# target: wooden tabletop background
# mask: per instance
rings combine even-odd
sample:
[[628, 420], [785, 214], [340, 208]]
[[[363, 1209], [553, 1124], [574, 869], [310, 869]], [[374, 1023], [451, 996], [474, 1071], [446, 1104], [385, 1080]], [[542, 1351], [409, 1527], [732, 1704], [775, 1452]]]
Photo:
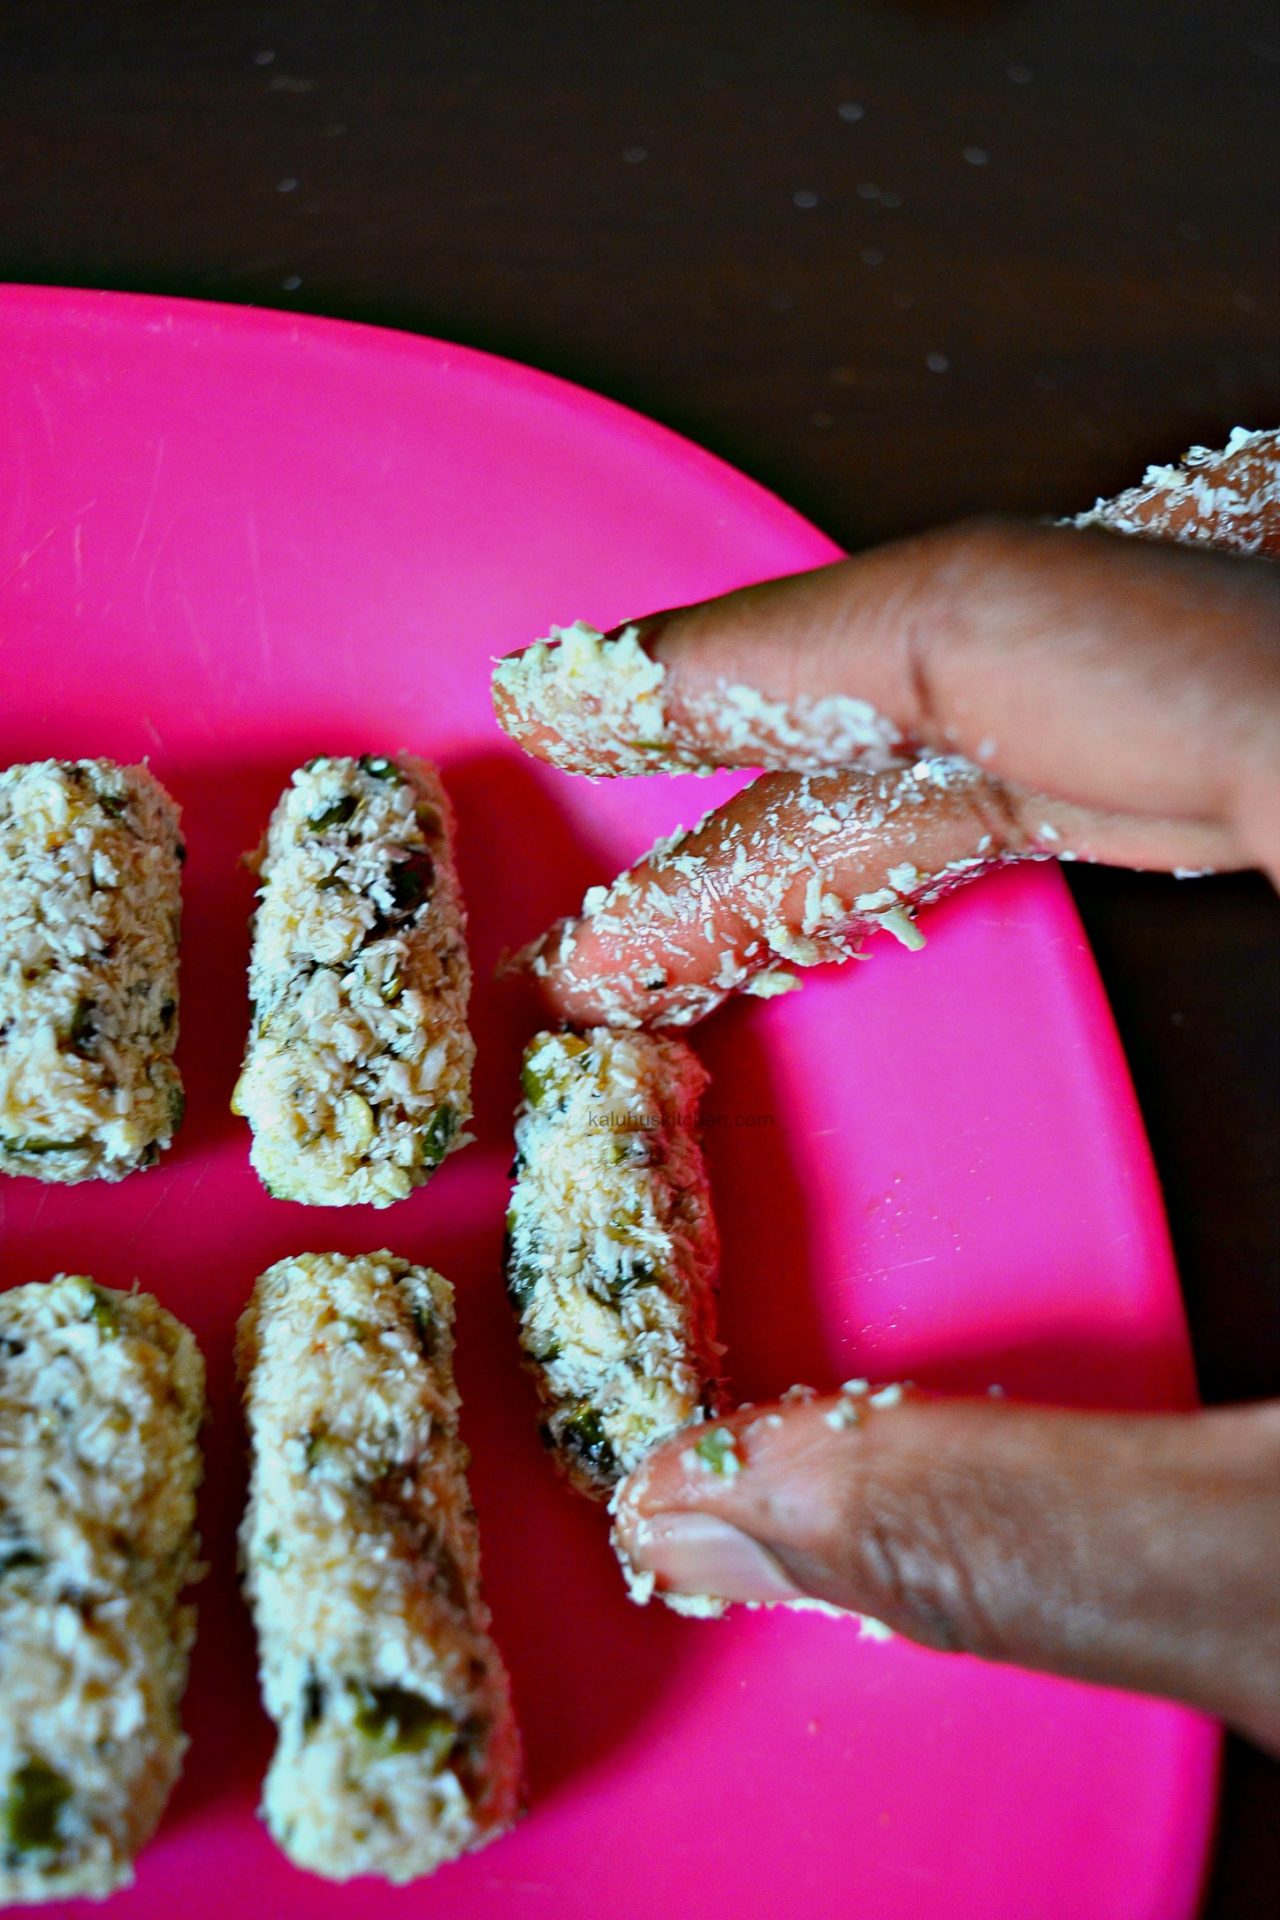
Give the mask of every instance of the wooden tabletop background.
[[[1220, 445], [1231, 426], [1280, 422], [1280, 17], [1269, 0], [846, 3], [842, 0], [540, 0], [300, 0], [270, 7], [220, 0], [6, 0], [0, 11], [0, 278], [190, 294], [374, 321], [484, 346], [597, 388], [688, 434], [776, 490], [851, 549], [983, 508], [1036, 514], [1080, 509], [1196, 441]], [[1165, 1188], [1206, 1400], [1280, 1394], [1280, 903], [1256, 876], [1187, 883], [1076, 868], [1069, 874], [1121, 1028]], [[1228, 1747], [1221, 1839], [1206, 1912], [1258, 1920], [1280, 1880], [1280, 1769], [1235, 1740]]]

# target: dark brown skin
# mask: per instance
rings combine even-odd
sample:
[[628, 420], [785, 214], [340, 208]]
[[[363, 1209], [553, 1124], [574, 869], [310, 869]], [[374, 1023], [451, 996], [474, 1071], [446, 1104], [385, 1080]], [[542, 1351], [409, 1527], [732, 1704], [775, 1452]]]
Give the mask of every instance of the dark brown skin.
[[[985, 832], [995, 837], [989, 865], [1009, 864], [1037, 848], [1134, 868], [1225, 870], [1260, 865], [1280, 882], [1280, 572], [1275, 563], [1071, 529], [978, 521], [654, 619], [651, 648], [668, 669], [667, 704], [678, 726], [682, 699], [728, 678], [782, 698], [798, 692], [857, 694], [891, 717], [913, 742], [981, 759], [985, 780], [975, 803], [942, 795], [910, 824], [916, 843], [870, 842], [856, 828], [821, 843], [823, 884], [849, 900], [882, 885], [887, 869], [907, 857], [926, 875], [953, 859], [975, 855]], [[687, 846], [707, 864], [703, 887], [638, 861], [632, 902], [604, 933], [589, 920], [559, 922], [524, 957], [554, 960], [537, 989], [549, 1014], [579, 1025], [618, 1017], [617, 989], [636, 953], [664, 954], [673, 984], [713, 980], [725, 946], [741, 949], [764, 931], [749, 890], [726, 879], [737, 832], [761, 829], [780, 846], [795, 836], [786, 817], [800, 777], [769, 772], [716, 812]], [[672, 898], [693, 953], [670, 955], [671, 920], [650, 905], [652, 885]], [[627, 1008], [647, 1024], [662, 1018], [664, 1002], [633, 993]], [[838, 781], [855, 801], [874, 783], [855, 770]], [[595, 989], [606, 975], [615, 993], [606, 1004]], [[702, 723], [697, 744], [715, 749]], [[696, 934], [710, 917], [712, 938]], [[536, 753], [537, 737], [517, 736]]]
[[[807, 1595], [873, 1615], [922, 1643], [1178, 1699], [1217, 1715], [1280, 1753], [1280, 1404], [1190, 1414], [1106, 1415], [909, 1395], [900, 1406], [861, 1407], [856, 1423], [829, 1422], [833, 1398], [742, 1411], [725, 1421], [739, 1435], [742, 1469], [728, 1478], [689, 1469], [680, 1438], [646, 1460], [620, 1492], [617, 1536], [636, 1567], [654, 1573], [659, 1589], [770, 1601]], [[668, 667], [668, 705], [678, 725], [682, 698], [728, 679], [769, 694], [844, 692], [868, 700], [917, 743], [980, 758], [990, 781], [960, 806], [949, 798], [929, 817], [929, 860], [938, 866], [992, 831], [994, 864], [1026, 855], [1047, 821], [1076, 856], [1141, 867], [1262, 867], [1280, 884], [1280, 571], [1269, 558], [1241, 558], [1093, 532], [977, 522], [654, 619], [650, 644]], [[684, 922], [714, 912], [720, 932], [739, 945], [758, 928], [749, 891], [728, 880], [725, 853], [732, 827], [786, 815], [791, 773], [773, 772], [746, 790], [701, 829], [713, 883], [658, 874]], [[633, 921], [604, 940], [589, 926], [553, 929], [540, 946], [551, 965], [538, 987], [551, 1012], [581, 1023], [598, 1017], [601, 973], [614, 977], [657, 936], [641, 899]], [[824, 852], [824, 875], [854, 893], [902, 852], [856, 834]], [[715, 749], [700, 709], [689, 737]], [[1264, 549], [1280, 555], [1280, 508]], [[856, 794], [871, 775], [834, 775]], [[710, 979], [719, 939], [705, 949]]]
[[1156, 1416], [1086, 1414], [989, 1401], [908, 1399], [893, 1409], [864, 1408], [858, 1425], [833, 1429], [824, 1418], [836, 1399], [741, 1411], [721, 1423], [742, 1434], [743, 1468], [730, 1479], [685, 1468], [687, 1442], [673, 1441], [635, 1471], [620, 1501], [619, 1536], [636, 1564], [657, 1575], [659, 1587], [742, 1600], [781, 1600], [806, 1595], [871, 1615], [925, 1645], [1175, 1698], [1219, 1716], [1276, 1753], [1280, 1743], [1280, 1406]]

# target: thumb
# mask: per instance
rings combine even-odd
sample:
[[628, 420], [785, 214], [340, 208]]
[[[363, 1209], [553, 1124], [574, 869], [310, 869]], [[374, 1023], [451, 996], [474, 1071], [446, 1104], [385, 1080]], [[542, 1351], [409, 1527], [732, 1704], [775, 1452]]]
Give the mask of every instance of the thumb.
[[615, 1496], [615, 1545], [629, 1570], [661, 1593], [772, 1603], [812, 1599], [873, 1616], [915, 1641], [1108, 1685], [1166, 1695], [1222, 1717], [1275, 1751], [1280, 1745], [1280, 1405], [1169, 1415], [1100, 1414], [849, 1390], [835, 1397], [792, 1399], [772, 1408], [745, 1408], [712, 1426], [687, 1430], [643, 1462]]

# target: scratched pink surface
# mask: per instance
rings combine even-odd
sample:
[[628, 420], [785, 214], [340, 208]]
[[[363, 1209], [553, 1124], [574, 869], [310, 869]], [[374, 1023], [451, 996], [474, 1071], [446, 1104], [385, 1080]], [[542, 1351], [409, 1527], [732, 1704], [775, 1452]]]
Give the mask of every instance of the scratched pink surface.
[[[186, 1719], [194, 1742], [184, 1778], [119, 1916], [292, 1920], [298, 1915], [747, 1920], [789, 1912], [877, 1920], [1170, 1920], [1193, 1911], [1211, 1818], [1217, 1732], [1184, 1711], [859, 1638], [844, 1622], [778, 1616], [689, 1623], [624, 1601], [597, 1513], [562, 1490], [539, 1448], [498, 1274], [510, 1110], [528, 1009], [490, 977], [494, 960], [671, 827], [730, 789], [728, 780], [587, 785], [526, 763], [489, 721], [487, 658], [578, 615], [598, 624], [830, 558], [830, 543], [776, 500], [692, 447], [592, 396], [454, 346], [284, 316], [127, 298], [12, 289], [0, 293], [0, 755], [146, 755], [184, 805], [188, 834], [181, 1058], [191, 1101], [181, 1140], [163, 1167], [112, 1189], [0, 1184], [4, 1285], [84, 1267], [112, 1285], [138, 1279], [194, 1326], [209, 1361], [214, 1409], [203, 1523], [211, 1561]], [[1192, 1391], [1181, 1309], [1145, 1141], [1097, 977], [1059, 877], [1040, 871], [992, 883], [929, 914], [923, 955], [891, 947], [780, 1002], [726, 1011], [696, 1037], [714, 1075], [708, 1140], [726, 1247], [722, 1314], [735, 1390], [747, 1397], [858, 1374], [1132, 1407], [1186, 1403]], [[459, 1287], [460, 1369], [490, 1595], [527, 1735], [533, 1812], [513, 1837], [414, 1889], [329, 1888], [286, 1865], [253, 1815], [271, 1737], [256, 1702], [250, 1636], [231, 1572], [243, 1478], [229, 1364], [232, 1324], [256, 1272], [286, 1251], [385, 1245], [438, 1264]], [[250, 881], [236, 856], [255, 842], [287, 770], [309, 754], [404, 747], [439, 757], [457, 802], [477, 973], [478, 1141], [425, 1192], [387, 1213], [309, 1211], [267, 1199], [248, 1170], [244, 1129], [226, 1111], [242, 1041]]]

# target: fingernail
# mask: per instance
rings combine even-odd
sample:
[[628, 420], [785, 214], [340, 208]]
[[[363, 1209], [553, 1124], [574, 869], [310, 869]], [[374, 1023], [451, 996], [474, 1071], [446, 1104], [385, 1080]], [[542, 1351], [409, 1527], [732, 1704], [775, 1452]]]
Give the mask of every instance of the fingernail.
[[677, 1512], [637, 1520], [631, 1533], [628, 1556], [637, 1571], [653, 1573], [660, 1589], [733, 1601], [778, 1602], [803, 1597], [803, 1591], [792, 1582], [776, 1558], [756, 1540], [720, 1519], [700, 1512]]
[[628, 632], [633, 632], [639, 645], [646, 653], [650, 653], [653, 645], [666, 624], [667, 616], [663, 614], [655, 614], [621, 622], [605, 632], [604, 637], [605, 641], [618, 641]]

